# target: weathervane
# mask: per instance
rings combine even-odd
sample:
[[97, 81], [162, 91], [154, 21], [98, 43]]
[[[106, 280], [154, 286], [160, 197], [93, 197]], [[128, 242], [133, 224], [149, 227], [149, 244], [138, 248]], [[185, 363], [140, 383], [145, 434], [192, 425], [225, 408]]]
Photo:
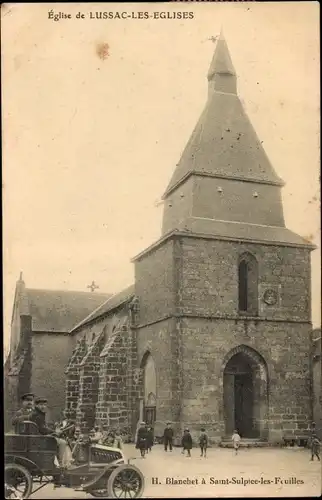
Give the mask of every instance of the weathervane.
[[94, 289], [99, 289], [99, 287], [100, 286], [96, 285], [95, 281], [92, 281], [92, 283], [86, 287], [88, 288], [92, 291], [90, 292], [94, 292], [96, 290]]
[[221, 24], [220, 33], [220, 34], [215, 36], [211, 36], [206, 40], [211, 41], [215, 44], [218, 39], [218, 38], [222, 38], [223, 36], [223, 27]]

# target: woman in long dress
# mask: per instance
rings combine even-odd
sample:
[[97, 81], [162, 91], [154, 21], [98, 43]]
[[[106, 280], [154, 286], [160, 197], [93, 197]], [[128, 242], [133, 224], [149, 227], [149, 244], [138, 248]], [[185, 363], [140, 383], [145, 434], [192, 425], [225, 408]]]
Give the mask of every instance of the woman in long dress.
[[141, 458], [145, 458], [146, 447], [147, 443], [147, 431], [145, 422], [140, 422], [140, 427], [137, 432], [136, 447], [136, 448], [140, 450]]

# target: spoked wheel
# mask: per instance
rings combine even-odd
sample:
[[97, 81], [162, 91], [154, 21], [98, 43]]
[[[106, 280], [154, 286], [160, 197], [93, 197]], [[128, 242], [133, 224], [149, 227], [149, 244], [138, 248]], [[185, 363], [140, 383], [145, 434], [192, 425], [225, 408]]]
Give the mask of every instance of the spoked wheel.
[[7, 464], [5, 467], [5, 499], [11, 499], [22, 500], [27, 499], [30, 495], [32, 491], [32, 477], [28, 470], [24, 467], [18, 464]]
[[140, 470], [134, 466], [126, 464], [116, 468], [111, 474], [108, 480], [108, 497], [111, 498], [128, 498], [128, 499], [141, 497], [144, 489], [144, 478]]

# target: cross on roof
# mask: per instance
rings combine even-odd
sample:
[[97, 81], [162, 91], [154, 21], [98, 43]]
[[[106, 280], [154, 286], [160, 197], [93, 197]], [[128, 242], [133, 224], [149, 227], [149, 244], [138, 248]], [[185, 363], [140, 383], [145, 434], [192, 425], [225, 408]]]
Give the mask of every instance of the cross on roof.
[[100, 286], [96, 285], [95, 281], [92, 281], [92, 283], [86, 287], [88, 288], [92, 291], [90, 292], [94, 292], [96, 290], [94, 289], [99, 289], [99, 287]]

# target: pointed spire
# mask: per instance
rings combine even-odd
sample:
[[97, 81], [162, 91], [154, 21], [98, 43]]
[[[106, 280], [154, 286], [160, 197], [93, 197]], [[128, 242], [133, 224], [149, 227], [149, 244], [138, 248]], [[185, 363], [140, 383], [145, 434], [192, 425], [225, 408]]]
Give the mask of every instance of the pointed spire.
[[208, 80], [211, 80], [215, 74], [223, 74], [236, 75], [227, 45], [226, 41], [223, 34], [223, 30], [221, 28], [220, 34], [217, 40], [216, 47], [213, 58], [210, 65], [208, 73]]
[[[207, 103], [174, 172], [163, 198], [165, 200], [176, 188], [183, 181], [193, 174], [253, 182], [270, 184], [274, 186], [279, 186], [283, 183], [274, 170], [250, 121], [237, 95], [236, 77], [222, 29], [217, 44], [208, 76], [209, 82], [209, 94]], [[168, 206], [165, 202], [164, 209]]]
[[22, 271], [20, 272], [19, 281], [23, 281], [23, 275]]
[[237, 93], [236, 84], [236, 73], [234, 68], [223, 32], [222, 27], [217, 41], [215, 51], [209, 69], [207, 77], [209, 84], [209, 91], [217, 91], [231, 93]]

